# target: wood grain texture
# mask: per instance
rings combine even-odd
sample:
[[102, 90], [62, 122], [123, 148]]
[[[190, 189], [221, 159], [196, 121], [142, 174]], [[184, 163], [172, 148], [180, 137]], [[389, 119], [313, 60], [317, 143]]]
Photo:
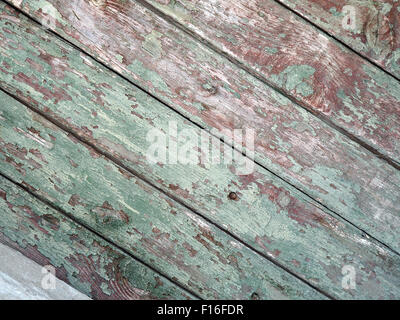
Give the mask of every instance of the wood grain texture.
[[[57, 26], [55, 31], [92, 54], [109, 66], [116, 70], [201, 126], [210, 129], [254, 128], [257, 134], [255, 160], [321, 203], [397, 251], [400, 251], [400, 242], [397, 231], [400, 225], [398, 205], [400, 201], [400, 176], [398, 171], [374, 155], [324, 123], [253, 77], [205, 47], [143, 7], [132, 1], [109, 1], [100, 6], [90, 1], [74, 0], [67, 5], [61, 1], [31, 1], [13, 2], [38, 20], [51, 19]], [[38, 84], [34, 78], [19, 77], [27, 68], [13, 62], [14, 53], [3, 68], [3, 87], [29, 102]], [[55, 77], [60, 73], [60, 82], [64, 76], [63, 65], [50, 57], [42, 70], [52, 69]], [[48, 87], [42, 91], [45, 101], [63, 104], [74, 97], [53, 96]], [[260, 188], [257, 175], [253, 175], [239, 182], [239, 186]], [[102, 103], [103, 95], [96, 90], [90, 100]], [[191, 191], [192, 185], [179, 185], [181, 195]], [[25, 47], [18, 58], [19, 64], [32, 58], [24, 55]], [[3, 49], [7, 52], [16, 46], [11, 40], [10, 46], [4, 41]], [[43, 14], [42, 7], [51, 7], [54, 14]], [[60, 92], [65, 84], [59, 83], [55, 92]], [[119, 149], [105, 141], [105, 145], [114, 150]], [[381, 129], [386, 125], [372, 121]], [[91, 129], [85, 136], [97, 133]], [[39, 57], [35, 63], [42, 63], [43, 59]], [[220, 190], [228, 192], [224, 184]], [[105, 91], [105, 85], [100, 85], [101, 90]], [[386, 120], [398, 117], [394, 114]], [[226, 199], [225, 195], [214, 199]]]
[[[310, 199], [259, 166], [253, 175], [241, 177], [234, 174], [227, 167], [208, 168], [197, 166], [173, 165], [151, 165], [146, 161], [144, 152], [148, 147], [145, 135], [155, 126], [167, 132], [168, 121], [175, 121], [179, 128], [194, 128], [185, 119], [112, 73], [91, 59], [39, 29], [22, 17], [12, 16], [12, 10], [7, 10], [8, 18], [3, 15], [8, 34], [0, 46], [0, 51], [5, 58], [4, 62], [9, 67], [0, 74], [1, 85], [38, 110], [50, 116], [115, 159], [119, 159], [124, 165], [136, 171], [161, 189], [172, 194], [186, 205], [206, 216], [307, 281], [338, 298], [388, 298], [399, 296], [398, 272], [395, 267], [399, 258], [370, 239], [363, 237], [362, 232], [344, 222], [329, 215], [311, 203]], [[341, 287], [342, 269], [351, 260], [358, 270], [358, 290], [346, 291]], [[35, 148], [27, 159], [15, 159], [15, 168], [6, 165], [8, 171], [26, 181], [16, 170], [24, 168], [25, 174], [29, 173], [29, 158], [38, 162]], [[71, 155], [66, 158], [81, 173], [86, 169]], [[51, 92], [60, 92], [64, 88], [68, 89], [68, 98], [55, 98]], [[227, 196], [232, 189], [239, 194], [239, 201], [231, 201]], [[52, 179], [56, 190], [64, 190], [64, 185]], [[81, 201], [78, 197], [65, 198], [78, 206]], [[62, 201], [53, 189], [51, 197]], [[12, 55], [8, 54], [14, 47], [19, 47]], [[6, 148], [4, 152], [10, 157], [10, 151]], [[30, 177], [31, 181], [38, 184], [37, 179]], [[47, 162], [39, 162], [44, 168]]]
[[206, 39], [220, 49], [250, 68], [266, 81], [294, 98], [303, 106], [312, 112], [324, 116], [328, 121], [352, 134], [358, 139], [400, 164], [400, 83], [364, 59], [344, 47], [333, 39], [320, 32], [272, 0], [242, 0], [238, 1], [220, 0], [205, 1], [193, 0], [172, 1], [156, 0], [146, 0], [168, 15], [174, 18], [197, 35]]
[[[279, 2], [291, 8], [296, 12], [346, 44], [359, 53], [378, 64], [385, 70], [400, 79], [400, 2], [391, 0], [382, 0], [378, 1], [368, 0], [292, 0], [276, 0]], [[348, 15], [345, 6], [352, 6], [355, 10], [355, 28], [343, 28], [343, 20]]]
[[190, 299], [195, 299], [192, 295], [178, 287], [170, 281], [122, 252], [112, 245], [35, 198], [27, 192], [0, 176], [0, 242], [13, 247], [42, 266], [52, 265], [56, 270], [56, 276], [78, 290], [94, 299]]
[[234, 239], [137, 178], [117, 166], [93, 150], [16, 101], [8, 98], [2, 92], [1, 99], [2, 122], [0, 144], [0, 170], [7, 176], [30, 189], [33, 193], [46, 199], [56, 206], [66, 211], [81, 223], [89, 227], [154, 268], [162, 272], [202, 298], [215, 299], [250, 299], [253, 293], [257, 292], [261, 299], [323, 299], [323, 296], [306, 284], [247, 248], [242, 246], [236, 246]]

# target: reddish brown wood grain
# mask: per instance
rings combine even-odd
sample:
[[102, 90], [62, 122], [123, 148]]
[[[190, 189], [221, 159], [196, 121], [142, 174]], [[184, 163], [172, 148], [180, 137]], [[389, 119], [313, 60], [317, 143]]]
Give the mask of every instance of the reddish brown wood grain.
[[[374, 62], [399, 79], [400, 73], [400, 2], [395, 0], [381, 0], [377, 1], [365, 0], [279, 0], [277, 1], [293, 9], [297, 13], [314, 23], [327, 32], [345, 43], [360, 54]], [[354, 8], [354, 24], [349, 27], [343, 28], [343, 19], [350, 18], [345, 6], [350, 6]], [[353, 22], [347, 21], [348, 25]]]
[[298, 103], [312, 112], [321, 116], [329, 123], [344, 129], [358, 140], [368, 145], [399, 163], [400, 159], [400, 83], [395, 79], [309, 24], [272, 0], [241, 0], [233, 2], [228, 0], [218, 0], [206, 1], [192, 0], [172, 1], [148, 0], [147, 2], [157, 7], [164, 14], [170, 16], [199, 37], [207, 40], [214, 46], [235, 59], [268, 83], [294, 98]]

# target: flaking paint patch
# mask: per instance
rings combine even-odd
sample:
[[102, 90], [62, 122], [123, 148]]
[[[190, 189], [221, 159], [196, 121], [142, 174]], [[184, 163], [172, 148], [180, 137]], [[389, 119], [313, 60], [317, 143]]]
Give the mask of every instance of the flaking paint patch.
[[151, 30], [153, 31], [149, 34], [145, 36], [145, 40], [142, 45], [142, 48], [154, 57], [156, 58], [160, 58], [162, 54], [162, 48], [161, 41], [158, 39], [162, 37], [162, 34], [154, 30]]
[[[398, 50], [394, 51], [390, 59], [392, 61], [390, 62], [393, 69], [394, 70], [398, 73], [400, 73], [400, 49], [396, 49]], [[400, 13], [400, 6], [396, 9], [398, 9]]]
[[285, 86], [286, 90], [291, 91], [295, 90], [297, 94], [299, 94], [305, 97], [309, 96], [313, 94], [312, 82], [306, 80], [311, 80], [315, 72], [314, 68], [308, 65], [293, 65], [288, 67], [282, 72], [279, 75], [275, 75], [272, 77], [273, 81], [277, 83], [281, 86]]

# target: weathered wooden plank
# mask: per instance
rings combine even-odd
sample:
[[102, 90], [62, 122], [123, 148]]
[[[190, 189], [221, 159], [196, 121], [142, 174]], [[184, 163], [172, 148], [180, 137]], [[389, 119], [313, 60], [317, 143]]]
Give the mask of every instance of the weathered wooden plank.
[[[238, 176], [225, 166], [205, 168], [200, 166], [174, 165], [152, 165], [146, 161], [145, 150], [149, 147], [145, 137], [154, 126], [168, 132], [169, 121], [176, 121], [178, 128], [194, 128], [174, 112], [110, 72], [97, 63], [25, 21], [21, 16], [22, 31], [7, 21], [7, 31], [17, 37], [11, 42], [1, 42], [19, 50], [13, 50], [12, 55], [17, 60], [4, 60], [10, 67], [0, 78], [1, 83], [31, 106], [51, 116], [63, 125], [135, 171], [165, 191], [170, 193], [185, 204], [219, 224], [301, 277], [338, 298], [365, 298], [397, 296], [399, 288], [395, 266], [399, 258], [369, 239], [363, 238], [361, 232], [345, 223], [330, 216], [310, 203], [310, 199], [260, 167], [250, 176]], [[341, 284], [342, 268], [352, 260], [358, 271], [358, 290], [344, 291]], [[70, 99], [54, 99], [50, 93], [59, 91], [67, 87]], [[229, 191], [236, 191], [240, 197], [236, 202], [228, 198]], [[0, 51], [4, 57], [12, 59], [7, 48], [0, 46]], [[11, 71], [11, 65], [18, 65], [22, 69]], [[383, 288], [384, 294], [369, 288]], [[371, 272], [378, 272], [376, 278], [371, 280]], [[80, 165], [71, 158], [73, 165]], [[40, 57], [46, 52], [47, 59]], [[8, 21], [15, 20], [10, 16]]]
[[263, 299], [317, 299], [325, 297], [309, 286], [246, 247], [235, 245], [235, 239], [215, 227], [102, 156], [86, 145], [81, 144], [78, 140], [31, 111], [24, 106], [8, 98], [2, 92], [1, 97], [2, 122], [0, 144], [0, 170], [16, 182], [25, 185], [34, 193], [45, 198], [103, 236], [170, 277], [201, 297], [212, 299], [250, 299], [255, 292]]
[[219, 49], [227, 53], [255, 72], [267, 82], [293, 97], [303, 106], [314, 113], [323, 115], [328, 121], [345, 130], [381, 153], [400, 163], [400, 82], [390, 76], [366, 60], [346, 48], [333, 39], [325, 35], [272, 0], [241, 0], [237, 1], [221, 0], [204, 1], [198, 0], [166, 1], [162, 0], [145, 0], [172, 17], [196, 34], [206, 39]]
[[51, 265], [55, 268], [57, 277], [78, 290], [95, 299], [195, 299], [191, 294], [181, 289], [169, 280], [125, 254], [117, 248], [32, 196], [27, 192], [0, 176], [0, 242], [9, 245], [43, 266]]
[[[75, 0], [67, 5], [61, 1], [22, 1], [19, 6], [41, 21], [46, 18], [58, 25], [56, 31], [96, 56], [104, 62], [205, 128], [211, 129], [256, 128], [255, 155], [256, 160], [329, 208], [396, 250], [400, 251], [400, 242], [397, 231], [399, 226], [400, 180], [399, 172], [343, 135], [334, 130], [261, 82], [250, 76], [225, 59], [217, 55], [133, 1], [122, 2], [110, 1], [103, 5]], [[53, 54], [58, 59], [48, 58], [25, 45], [21, 51], [14, 50], [16, 43], [28, 43], [34, 40], [22, 40], [20, 31], [16, 35], [4, 34], [15, 39], [2, 42], [6, 65], [2, 67], [2, 86], [26, 101], [40, 105], [39, 99], [55, 103], [55, 108], [51, 107], [55, 117], [62, 112], [62, 107], [73, 95], [64, 100], [52, 94], [51, 87], [45, 85], [40, 94], [35, 88], [39, 82], [33, 78], [21, 77], [33, 56], [37, 56], [33, 65], [42, 64], [43, 72], [32, 68], [36, 78], [52, 77], [58, 92], [67, 85], [62, 78], [76, 71], [66, 73], [60, 61], [62, 53]], [[98, 129], [100, 120], [92, 119], [96, 122], [91, 125], [82, 123], [76, 128], [81, 136], [95, 136], [96, 142], [129, 161], [129, 153], [121, 153], [120, 146], [130, 142], [131, 138], [117, 138], [120, 142], [114, 146], [109, 137], [104, 140], [104, 131]], [[189, 204], [194, 203], [213, 212], [214, 208], [209, 207], [210, 200], [203, 202], [200, 189], [194, 190], [192, 183], [178, 184], [167, 181], [177, 175], [173, 169], [169, 174], [164, 172], [160, 175], [161, 183], [171, 190], [179, 186], [178, 193], [187, 197]], [[87, 100], [102, 103], [111, 106], [115, 104], [115, 98], [108, 103], [99, 91], [105, 92], [104, 81], [96, 80], [97, 88], [91, 96], [87, 90], [79, 95], [88, 96]], [[225, 179], [220, 178], [217, 190], [209, 199], [214, 199], [210, 204], [224, 208], [228, 191], [223, 183]], [[250, 186], [261, 193], [265, 193], [256, 174], [230, 184], [245, 189]], [[73, 127], [75, 123], [64, 121], [75, 115], [64, 113], [61, 117], [66, 125]], [[159, 122], [156, 126], [166, 128], [165, 122]], [[46, 43], [38, 39], [35, 43], [40, 46]], [[7, 31], [13, 27], [11, 16]], [[129, 126], [119, 132], [129, 132]], [[45, 7], [50, 14], [42, 14]], [[26, 33], [26, 37], [35, 37], [30, 33]], [[55, 70], [47, 76], [47, 70]], [[77, 77], [70, 81], [82, 81]], [[142, 146], [129, 150], [141, 150]], [[13, 55], [7, 54], [12, 49]]]
[[400, 2], [391, 0], [382, 0], [378, 1], [366, 0], [321, 0], [317, 1], [311, 0], [276, 0], [289, 7], [330, 34], [340, 40], [365, 57], [373, 61], [390, 73], [400, 79], [400, 32]]

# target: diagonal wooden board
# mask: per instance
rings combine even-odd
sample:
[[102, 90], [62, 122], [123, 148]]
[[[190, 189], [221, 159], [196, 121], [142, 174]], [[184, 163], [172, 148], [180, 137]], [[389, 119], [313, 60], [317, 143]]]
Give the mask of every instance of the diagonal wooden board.
[[[322, 204], [398, 252], [400, 244], [397, 230], [400, 224], [398, 205], [400, 201], [400, 172], [299, 107], [261, 82], [250, 76], [225, 59], [219, 56], [138, 4], [132, 1], [124, 2], [124, 7], [109, 0], [107, 7], [95, 6], [93, 2], [75, 0], [66, 5], [59, 1], [21, 1], [19, 6], [37, 19], [53, 19], [51, 14], [43, 14], [42, 7], [52, 8], [58, 32], [157, 97], [203, 128], [213, 129], [253, 128], [257, 131], [255, 160]], [[12, 62], [12, 55], [8, 66], [16, 65], [16, 72], [3, 67], [3, 86], [22, 99], [29, 100], [35, 85], [34, 79], [19, 77], [17, 73], [25, 71]], [[62, 74], [63, 67], [55, 60], [48, 59], [49, 67]], [[246, 178], [244, 185], [259, 185], [258, 177], [254, 175]], [[190, 192], [191, 186], [172, 184], [169, 189], [178, 187], [181, 194]], [[119, 146], [105, 141], [104, 145], [112, 152], [118, 152]], [[22, 86], [31, 87], [28, 96], [21, 90]], [[101, 94], [95, 91], [100, 97], [91, 97], [102, 104]], [[59, 98], [50, 95], [49, 99], [57, 104]], [[24, 61], [31, 57], [21, 56], [18, 61]], [[86, 136], [97, 132], [91, 129]], [[5, 51], [10, 50], [4, 41]]]
[[175, 19], [197, 36], [205, 39], [219, 50], [227, 54], [269, 84], [294, 98], [303, 107], [320, 116], [334, 127], [344, 129], [357, 140], [373, 148], [379, 153], [390, 158], [400, 164], [400, 82], [361, 57], [346, 48], [332, 38], [318, 30], [272, 0], [238, 0], [233, 3], [229, 0], [213, 0], [209, 1], [193, 0], [170, 1], [154, 0], [142, 0], [154, 5], [165, 14]]
[[[368, 0], [321, 0], [317, 1], [309, 0], [276, 0], [285, 5], [341, 41], [365, 57], [371, 60], [396, 77], [400, 80], [400, 34], [398, 31], [400, 28], [400, 2], [391, 0], [382, 0], [378, 1]], [[354, 17], [351, 16], [354, 11]], [[344, 23], [346, 28], [342, 27]]]
[[[37, 86], [33, 91], [29, 88], [32, 83], [13, 91], [20, 94], [26, 102], [50, 115], [75, 132], [77, 136], [83, 137], [97, 145], [105, 152], [110, 152], [110, 146], [121, 145], [128, 149], [121, 154], [114, 152], [111, 157], [120, 159], [126, 166], [137, 169], [160, 188], [166, 190], [169, 185], [183, 186], [193, 182], [193, 177], [202, 177], [204, 182], [182, 194], [175, 194], [183, 203], [201, 212], [247, 241], [307, 280], [338, 297], [369, 297], [376, 296], [376, 291], [361, 290], [356, 292], [345, 292], [341, 286], [342, 268], [351, 255], [355, 262], [362, 258], [357, 264], [360, 270], [360, 288], [371, 286], [370, 274], [372, 270], [367, 266], [372, 264], [382, 269], [375, 283], [387, 291], [382, 295], [386, 297], [396, 296], [398, 288], [396, 270], [391, 268], [398, 257], [371, 241], [362, 237], [360, 232], [342, 221], [338, 221], [312, 205], [297, 191], [264, 170], [256, 173], [256, 183], [248, 184], [240, 191], [241, 201], [233, 203], [226, 198], [230, 188], [238, 188], [243, 182], [225, 168], [212, 171], [194, 167], [191, 172], [183, 166], [178, 166], [171, 176], [167, 174], [172, 168], [149, 167], [143, 159], [146, 132], [152, 128], [148, 121], [140, 121], [140, 119], [150, 119], [161, 128], [167, 125], [166, 119], [177, 121], [182, 128], [184, 120], [164, 106], [108, 71], [92, 60], [50, 36], [33, 25], [27, 26], [22, 16], [22, 24], [27, 33], [14, 32], [14, 34], [38, 36], [27, 41], [18, 41], [20, 45], [29, 43], [36, 47], [34, 51], [25, 45], [19, 54], [29, 54], [28, 64], [36, 66], [31, 70], [42, 70], [47, 74], [33, 73], [37, 80], [45, 79], [51, 89], [68, 87], [71, 98], [52, 103], [43, 86]], [[49, 73], [45, 71], [47, 63], [35, 57], [35, 50], [46, 52], [55, 58], [61, 54], [68, 58], [63, 64], [63, 70], [60, 74], [56, 69]], [[101, 105], [96, 98], [96, 88], [102, 88], [103, 93]], [[135, 101], [135, 111], [132, 117], [131, 110], [132, 100]], [[69, 157], [72, 165], [78, 165], [73, 158]], [[99, 120], [89, 114], [100, 114]], [[100, 131], [88, 131], [99, 126]], [[19, 64], [27, 58], [19, 57]], [[13, 24], [7, 23], [9, 32]], [[332, 269], [327, 269], [327, 259]], [[122, 128], [115, 128], [116, 124], [120, 124]], [[123, 97], [130, 97], [125, 103]], [[215, 205], [216, 199], [220, 201], [219, 205]], [[131, 117], [135, 121], [125, 121]], [[284, 206], [285, 199], [290, 200]], [[54, 65], [61, 65], [54, 60]], [[315, 239], [322, 240], [315, 244]], [[55, 82], [59, 77], [61, 82]], [[108, 85], [104, 87], [105, 79]]]
[[56, 270], [56, 276], [78, 290], [94, 299], [196, 299], [192, 295], [177, 286], [169, 280], [134, 259], [111, 244], [34, 197], [30, 194], [1, 176], [0, 177], [0, 242], [16, 249], [42, 266], [52, 265]]

